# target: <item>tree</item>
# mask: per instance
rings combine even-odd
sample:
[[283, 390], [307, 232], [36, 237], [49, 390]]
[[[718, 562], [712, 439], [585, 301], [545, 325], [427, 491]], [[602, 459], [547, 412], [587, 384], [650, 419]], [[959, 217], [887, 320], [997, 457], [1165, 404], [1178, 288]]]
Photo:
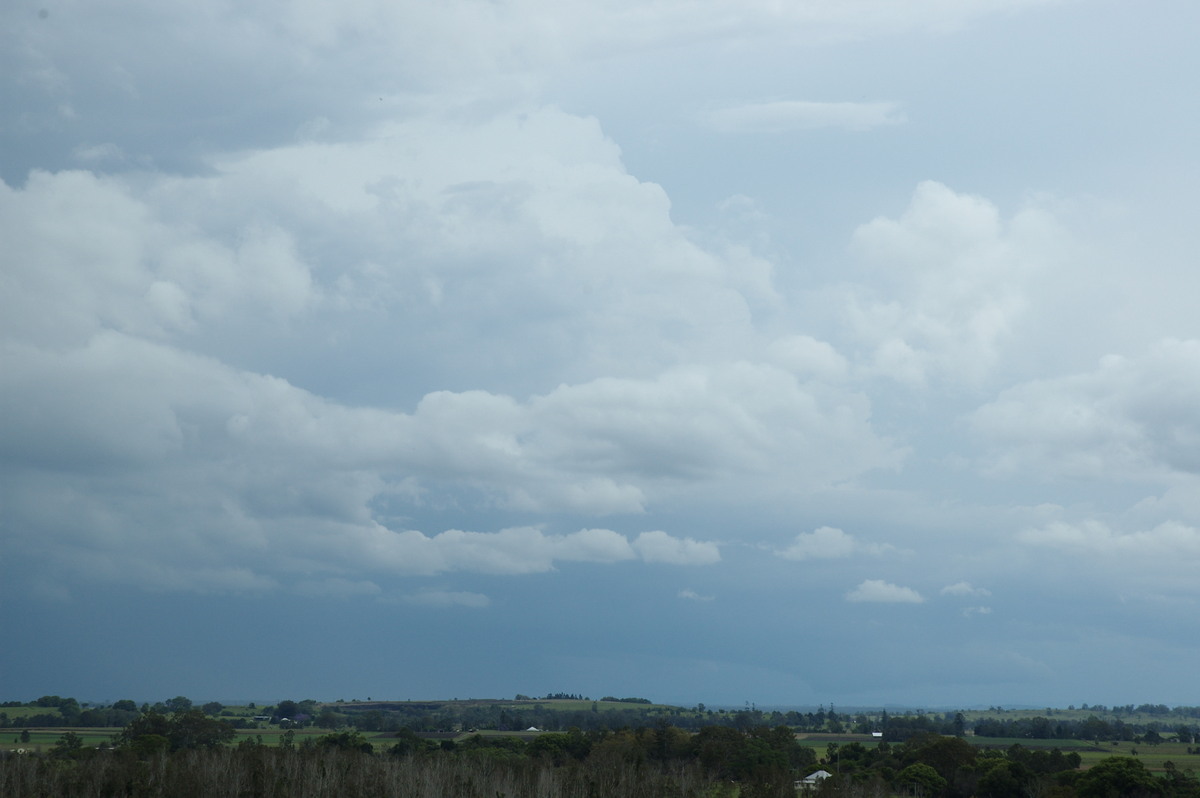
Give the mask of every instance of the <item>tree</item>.
[[217, 715], [225, 706], [219, 702], [213, 701], [204, 704], [201, 708], [204, 713], [208, 715]]
[[1094, 715], [1090, 715], [1080, 726], [1079, 735], [1080, 739], [1084, 739], [1096, 741], [1112, 739], [1112, 728], [1109, 723], [1098, 718]]
[[940, 794], [946, 787], [948, 782], [933, 768], [926, 764], [918, 762], [910, 765], [903, 769], [896, 777], [896, 784], [910, 794], [919, 798]]
[[173, 750], [192, 748], [214, 747], [229, 742], [237, 735], [231, 724], [206, 716], [202, 711], [193, 709], [182, 713], [177, 713], [171, 720], [171, 732], [168, 736]]
[[295, 701], [287, 700], [279, 702], [273, 713], [273, 717], [282, 719], [287, 718], [292, 719], [299, 711], [298, 705]]
[[117, 737], [119, 745], [142, 753], [151, 752], [161, 747], [158, 738], [166, 741], [166, 749], [173, 751], [182, 749], [214, 747], [231, 741], [237, 733], [231, 725], [223, 721], [208, 717], [199, 710], [194, 709], [177, 713], [170, 717], [154, 712], [145, 713], [128, 724]]
[[334, 749], [359, 751], [365, 753], [373, 753], [373, 746], [360, 732], [345, 731], [322, 736], [318, 738], [316, 744], [321, 747]]
[[744, 736], [735, 729], [725, 726], [712, 725], [703, 727], [692, 739], [692, 747], [695, 754], [706, 769], [720, 777], [727, 779], [736, 777], [739, 762], [745, 742]]
[[968, 768], [974, 764], [978, 750], [961, 738], [944, 736], [936, 734], [924, 734], [910, 739], [905, 747], [904, 759], [910, 763], [919, 762], [931, 765], [944, 779], [951, 780], [957, 771]]
[[1000, 759], [979, 780], [976, 793], [981, 798], [1025, 798], [1028, 792], [1027, 788], [1037, 780], [1027, 767], [1018, 762]]
[[1082, 773], [1074, 783], [1079, 798], [1155, 798], [1162, 795], [1162, 785], [1145, 767], [1141, 760], [1125, 757], [1108, 757]]
[[56, 758], [78, 758], [83, 750], [82, 738], [73, 732], [67, 732], [57, 741], [50, 751], [50, 756]]

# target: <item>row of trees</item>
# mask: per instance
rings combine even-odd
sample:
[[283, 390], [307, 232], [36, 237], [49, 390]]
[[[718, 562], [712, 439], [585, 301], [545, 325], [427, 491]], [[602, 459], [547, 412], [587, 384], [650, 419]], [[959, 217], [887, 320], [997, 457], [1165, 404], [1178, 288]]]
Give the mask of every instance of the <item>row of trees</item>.
[[816, 762], [815, 751], [799, 745], [790, 729], [754, 729], [746, 733], [727, 727], [711, 726], [694, 735], [663, 722], [654, 727], [589, 733], [576, 729], [563, 734], [545, 734], [528, 741], [518, 738], [474, 735], [463, 742], [427, 740], [406, 729], [390, 738], [390, 745], [374, 745], [361, 732], [346, 730], [298, 742], [290, 731], [276, 748], [250, 736], [233, 746], [234, 729], [194, 708], [168, 716], [153, 712], [143, 715], [117, 735], [112, 751], [83, 747], [75, 734], [67, 733], [47, 756], [0, 754], [0, 795], [202, 796], [231, 794], [248, 796], [367, 795], [545, 796], [689, 796], [794, 797], [792, 782]]
[[[27, 703], [11, 701], [0, 704], [0, 728], [72, 727], [117, 728], [124, 727], [141, 715], [149, 713], [166, 714], [196, 710], [208, 716], [221, 716], [235, 728], [245, 728], [253, 725], [251, 720], [235, 713], [219, 702], [207, 702], [198, 707], [188, 698], [179, 696], [152, 704], [144, 703], [140, 706], [130, 699], [119, 700], [108, 705], [90, 705], [69, 697], [45, 696]], [[285, 718], [293, 719], [297, 717], [309, 719], [316, 715], [320, 706], [315, 700], [300, 701], [282, 701], [276, 706], [263, 707], [261, 715], [276, 721]], [[4, 709], [46, 709], [46, 712], [11, 714]]]
[[1093, 715], [1083, 720], [1052, 720], [1041, 716], [1011, 719], [997, 718], [984, 718], [974, 724], [975, 735], [986, 737], [997, 737], [1045, 739], [1074, 739], [1098, 741], [1133, 741], [1154, 744], [1162, 741], [1164, 732], [1174, 735], [1178, 741], [1190, 743], [1200, 738], [1200, 728], [1193, 724], [1179, 723], [1172, 727], [1155, 721], [1144, 724], [1127, 723], [1119, 719], [1107, 721]]
[[826, 762], [837, 774], [822, 784], [820, 798], [853, 798], [866, 795], [907, 795], [925, 798], [1029, 798], [1033, 796], [1053, 796], [1057, 798], [1200, 798], [1200, 780], [1168, 763], [1164, 777], [1149, 772], [1138, 758], [1108, 757], [1084, 771], [1080, 769], [1080, 756], [1073, 752], [1031, 750], [1015, 744], [1006, 750], [981, 750], [959, 738], [924, 733], [899, 746], [883, 743], [873, 749], [857, 743], [831, 747]]
[[250, 737], [230, 746], [234, 733], [227, 723], [193, 709], [166, 715], [148, 712], [122, 730], [112, 751], [86, 748], [69, 732], [47, 756], [0, 754], [0, 795], [208, 796], [417, 795], [496, 796], [686, 796], [795, 797], [793, 781], [820, 766], [835, 774], [820, 785], [816, 798], [869, 798], [900, 795], [921, 798], [1200, 798], [1200, 781], [1168, 764], [1164, 776], [1153, 775], [1137, 759], [1112, 757], [1081, 771], [1079, 754], [1011, 747], [1006, 750], [981, 750], [956, 737], [922, 733], [901, 743], [831, 745], [821, 761], [813, 749], [800, 745], [788, 727], [739, 729], [713, 724], [692, 733], [662, 721], [651, 727], [541, 735], [529, 741], [511, 737], [473, 735], [462, 742], [428, 740], [407, 729], [374, 743], [358, 731], [346, 730], [297, 742], [290, 732], [276, 748]]
[[[862, 733], [881, 732], [888, 742], [902, 742], [918, 734], [931, 733], [960, 736], [972, 730], [977, 736], [1037, 739], [1071, 739], [1157, 743], [1167, 734], [1182, 742], [1200, 742], [1200, 726], [1186, 721], [1188, 712], [1197, 708], [1147, 704], [1116, 707], [1112, 710], [1151, 716], [1154, 720], [1136, 723], [1116, 717], [1105, 719], [1093, 715], [1083, 720], [1044, 716], [1020, 717], [990, 716], [968, 724], [962, 713], [846, 714], [823, 706], [816, 711], [706, 710], [702, 704], [693, 709], [652, 705], [648, 699], [604, 697], [601, 701], [622, 703], [621, 710], [593, 702], [590, 708], [565, 710], [553, 703], [560, 700], [587, 701], [581, 694], [553, 693], [542, 699], [517, 698], [536, 703], [519, 707], [506, 702], [391, 702], [323, 704], [313, 700], [280, 702], [255, 713], [274, 722], [331, 729], [354, 727], [367, 731], [482, 729], [505, 731], [534, 727], [556, 731], [574, 727], [587, 731], [623, 727], [652, 726], [664, 718], [677, 727], [695, 731], [706, 726], [723, 724], [743, 731], [762, 726], [786, 726], [800, 732]], [[236, 728], [252, 728], [257, 722], [214, 701], [197, 706], [184, 695], [141, 707], [129, 699], [92, 707], [73, 698], [47, 695], [28, 703], [8, 702], [0, 705], [0, 728], [60, 726], [121, 728], [144, 713], [168, 714], [196, 709], [210, 716], [220, 716]], [[42, 712], [5, 713], [11, 707], [46, 710]]]

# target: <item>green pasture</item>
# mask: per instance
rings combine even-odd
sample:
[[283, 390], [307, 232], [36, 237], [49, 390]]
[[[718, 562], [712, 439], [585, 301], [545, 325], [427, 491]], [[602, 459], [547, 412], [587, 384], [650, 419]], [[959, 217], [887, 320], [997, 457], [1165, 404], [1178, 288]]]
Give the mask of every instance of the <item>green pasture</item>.
[[48, 751], [69, 731], [80, 737], [84, 746], [94, 747], [111, 744], [114, 736], [119, 733], [121, 729], [100, 727], [96, 728], [80, 727], [41, 727], [28, 729], [30, 736], [29, 742], [23, 744], [20, 740], [22, 728], [8, 728], [0, 729], [0, 749], [7, 751], [22, 749], [29, 751]]
[[1005, 750], [1015, 744], [1033, 750], [1049, 750], [1057, 748], [1065, 753], [1074, 751], [1083, 756], [1086, 751], [1097, 748], [1093, 741], [1073, 739], [1046, 739], [967, 736], [965, 740], [978, 748]]
[[820, 732], [800, 732], [795, 735], [797, 740], [807, 745], [836, 743], [840, 745], [855, 742], [869, 746], [878, 745], [883, 739], [867, 734], [839, 734]]
[[20, 707], [6, 707], [0, 708], [0, 713], [7, 715], [10, 721], [37, 715], [52, 715], [61, 717], [58, 707], [22, 706]]
[[[289, 730], [281, 729], [276, 725], [260, 729], [243, 729], [237, 730], [233, 743], [236, 744], [246, 739], [260, 739], [264, 745], [273, 746], [279, 746], [282, 740]], [[297, 745], [306, 738], [314, 739], [329, 733], [329, 730], [309, 727], [290, 730], [294, 732], [292, 739]]]
[[531, 740], [543, 734], [561, 734], [565, 732], [552, 732], [540, 731], [536, 732], [518, 731], [503, 731], [483, 729], [473, 732], [463, 732], [454, 738], [457, 743], [468, 738], [478, 735], [482, 737], [506, 737], [517, 738], [525, 740]]
[[1108, 757], [1117, 756], [1138, 758], [1150, 771], [1165, 771], [1165, 763], [1171, 761], [1181, 772], [1190, 770], [1200, 773], [1200, 754], [1189, 754], [1187, 743], [1167, 742], [1154, 745], [1125, 742], [1094, 742], [1086, 740], [968, 737], [968, 741], [980, 748], [1004, 750], [1016, 744], [1028, 749], [1039, 749], [1048, 750], [1057, 748], [1065, 753], [1073, 752], [1079, 754], [1085, 769]]
[[1102, 743], [1087, 750], [1079, 750], [1085, 768], [1108, 756], [1135, 756], [1151, 771], [1165, 771], [1165, 763], [1171, 761], [1178, 770], [1200, 772], [1200, 754], [1187, 754], [1188, 744], [1171, 742], [1151, 745], [1121, 742], [1114, 746], [1109, 743]]

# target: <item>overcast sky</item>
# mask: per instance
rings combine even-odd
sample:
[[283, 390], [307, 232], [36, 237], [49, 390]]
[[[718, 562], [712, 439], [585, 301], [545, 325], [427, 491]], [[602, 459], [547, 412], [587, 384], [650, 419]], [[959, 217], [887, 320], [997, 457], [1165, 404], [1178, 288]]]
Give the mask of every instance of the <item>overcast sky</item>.
[[1200, 227], [1195, 223], [1200, 179], [1200, 5], [1188, 0], [697, 0], [398, 0], [203, 0], [10, 0], [0, 13], [0, 698], [72, 695], [85, 699], [468, 698], [556, 692], [632, 695], [679, 703], [978, 705], [1194, 702], [1200, 626]]

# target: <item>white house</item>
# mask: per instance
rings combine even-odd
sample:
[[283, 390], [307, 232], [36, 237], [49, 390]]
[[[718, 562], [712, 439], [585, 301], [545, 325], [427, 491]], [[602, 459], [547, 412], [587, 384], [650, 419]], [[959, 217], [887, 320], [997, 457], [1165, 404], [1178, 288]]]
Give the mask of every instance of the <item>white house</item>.
[[803, 779], [794, 782], [795, 789], [806, 791], [816, 788], [822, 782], [833, 775], [827, 771], [821, 769], [807, 776]]

